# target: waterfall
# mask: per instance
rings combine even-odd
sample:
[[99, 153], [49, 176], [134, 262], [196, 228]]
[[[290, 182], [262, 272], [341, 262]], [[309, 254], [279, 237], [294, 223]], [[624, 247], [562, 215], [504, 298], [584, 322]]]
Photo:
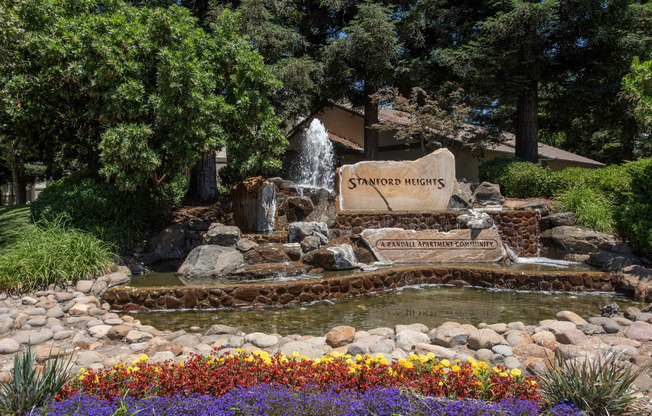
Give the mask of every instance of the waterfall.
[[311, 123], [303, 138], [300, 149], [299, 156], [299, 167], [298, 178], [295, 182], [300, 186], [315, 188], [325, 188], [330, 191], [333, 191], [334, 179], [334, 155], [333, 146], [328, 137], [328, 134], [324, 126], [316, 117]]

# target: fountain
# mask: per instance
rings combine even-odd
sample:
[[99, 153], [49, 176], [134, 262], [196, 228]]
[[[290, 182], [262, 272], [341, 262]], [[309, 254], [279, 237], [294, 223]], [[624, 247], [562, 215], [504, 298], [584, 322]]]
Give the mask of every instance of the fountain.
[[304, 136], [300, 149], [298, 163], [299, 170], [296, 182], [297, 187], [316, 188], [324, 188], [330, 191], [333, 191], [334, 175], [334, 153], [333, 146], [328, 137], [328, 134], [324, 126], [319, 120], [314, 118]]

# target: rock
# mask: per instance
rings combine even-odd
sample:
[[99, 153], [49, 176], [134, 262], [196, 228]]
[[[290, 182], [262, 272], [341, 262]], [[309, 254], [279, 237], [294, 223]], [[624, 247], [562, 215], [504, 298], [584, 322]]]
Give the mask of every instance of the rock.
[[633, 265], [638, 265], [642, 262], [639, 257], [633, 254], [614, 253], [605, 251], [601, 251], [596, 253], [591, 254], [586, 263], [592, 266], [608, 272], [616, 272], [626, 267]]
[[643, 312], [641, 313], [636, 315], [632, 320], [633, 321], [649, 321], [651, 318], [652, 320], [652, 313], [648, 312]]
[[363, 247], [353, 246], [353, 250], [359, 267], [363, 267], [363, 263], [364, 264], [370, 267], [376, 267], [372, 263], [376, 261], [375, 257], [369, 249]]
[[652, 341], [652, 324], [642, 321], [636, 321], [631, 324], [627, 329], [626, 336], [627, 338], [642, 342]]
[[45, 318], [43, 317], [33, 317], [35, 318], [28, 319], [25, 324], [30, 326], [33, 327], [38, 327], [43, 326], [47, 323]]
[[368, 331], [367, 332], [371, 335], [376, 335], [380, 336], [384, 338], [393, 338], [395, 333], [394, 329], [386, 327], [382, 327], [378, 328], [375, 328]]
[[526, 328], [523, 322], [518, 321], [516, 322], [512, 322], [507, 325], [508, 330], [525, 331], [526, 331]]
[[376, 354], [380, 353], [385, 354], [389, 354], [396, 349], [396, 343], [391, 339], [384, 338], [374, 343], [370, 348], [370, 354]]
[[76, 290], [83, 293], [89, 293], [92, 288], [94, 281], [90, 280], [79, 280], [76, 285]]
[[129, 344], [138, 343], [146, 341], [152, 338], [153, 336], [152, 334], [145, 332], [137, 330], [130, 330], [126, 336], [126, 339]]
[[108, 331], [111, 330], [112, 326], [108, 325], [97, 325], [92, 327], [88, 329], [88, 331], [90, 335], [94, 337], [99, 339], [107, 337]]
[[115, 325], [117, 326], [112, 326], [107, 332], [106, 336], [110, 339], [113, 340], [118, 340], [122, 339], [127, 336], [127, 335], [133, 328], [129, 326], [125, 325]]
[[396, 325], [395, 328], [395, 334], [398, 334], [400, 332], [407, 330], [419, 332], [428, 333], [428, 327], [420, 323], [413, 323], [415, 324], [403, 325]]
[[[366, 161], [340, 167], [338, 173], [338, 196], [335, 204], [340, 211], [396, 211], [443, 210], [447, 207], [452, 193], [455, 178], [454, 169], [455, 162], [454, 157], [446, 148], [437, 150], [414, 161]], [[401, 184], [395, 184], [393, 178], [400, 178]]]
[[448, 203], [447, 210], [463, 210], [467, 209], [472, 208], [474, 203], [473, 194], [470, 184], [464, 180], [459, 181], [455, 179], [455, 184], [450, 198]]
[[213, 223], [206, 233], [202, 245], [214, 245], [230, 247], [234, 247], [240, 238], [241, 236], [241, 232], [239, 228], [235, 226], [229, 226], [218, 223]]
[[311, 199], [306, 197], [288, 197], [286, 201], [286, 213], [288, 222], [295, 222], [304, 220], [312, 213], [314, 209], [314, 205]]
[[557, 348], [556, 353], [560, 355], [564, 360], [580, 357], [594, 357], [596, 352], [594, 347], [590, 345], [577, 345], [559, 344]]
[[32, 297], [28, 296], [24, 296], [21, 300], [22, 305], [35, 305], [37, 302], [38, 304], [38, 300]]
[[580, 328], [583, 333], [588, 336], [606, 333], [602, 326], [596, 325], [591, 323], [587, 323], [587, 324], [581, 326]]
[[557, 343], [556, 339], [555, 334], [549, 331], [540, 331], [542, 332], [535, 333], [532, 337], [533, 341], [538, 345], [545, 347], [553, 351], [555, 351]]
[[505, 357], [499, 354], [492, 354], [489, 361], [491, 364], [498, 365], [503, 365], [504, 363]]
[[214, 324], [206, 331], [205, 335], [212, 335], [227, 334], [232, 335], [243, 336], [246, 334], [238, 328], [233, 327], [221, 324]]
[[148, 363], [153, 364], [163, 363], [167, 362], [171, 362], [174, 360], [175, 356], [174, 352], [168, 351], [158, 351], [160, 352], [156, 352], [148, 359]]
[[457, 353], [453, 350], [440, 346], [422, 343], [417, 343], [414, 347], [416, 354], [421, 354], [425, 355], [429, 353], [433, 353], [437, 359], [444, 359], [453, 360]]
[[488, 229], [494, 227], [494, 221], [487, 213], [470, 210], [468, 214], [459, 215], [456, 219], [457, 224], [462, 228], [476, 230]]
[[319, 249], [321, 246], [321, 241], [320, 237], [313, 235], [311, 235], [306, 237], [301, 241], [300, 246], [303, 253], [308, 253], [315, 250]]
[[494, 184], [487, 182], [482, 182], [475, 190], [473, 194], [474, 199], [476, 203], [482, 206], [493, 205], [501, 205], [503, 200], [500, 190], [500, 185]]
[[87, 304], [74, 304], [68, 311], [68, 313], [72, 316], [88, 315], [91, 307]]
[[508, 357], [513, 355], [513, 351], [511, 347], [506, 345], [499, 345], [501, 344], [493, 346], [491, 350], [496, 354], [499, 354], [504, 357]]
[[242, 253], [234, 248], [212, 245], [205, 245], [194, 248], [190, 253], [177, 272], [182, 276], [193, 277], [216, 277], [226, 275], [234, 271], [244, 263], [244, 258]]
[[590, 344], [590, 342], [586, 335], [581, 331], [577, 329], [572, 329], [566, 331], [560, 332], [555, 334], [556, 340], [560, 343], [564, 344], [577, 345], [585, 345]]
[[159, 260], [168, 260], [181, 258], [186, 253], [193, 248], [190, 236], [191, 233], [189, 221], [181, 223], [173, 224], [165, 229], [155, 236], [149, 241], [149, 247], [153, 255], [144, 257], [143, 262], [147, 264]]
[[277, 212], [276, 205], [277, 196], [274, 184], [259, 176], [246, 179], [238, 183], [232, 190], [232, 206], [234, 223], [243, 231], [248, 232], [268, 232], [273, 231], [276, 221], [276, 216]]
[[429, 338], [427, 334], [420, 332], [412, 330], [404, 330], [398, 333], [397, 332], [395, 339], [396, 347], [402, 349], [407, 352], [411, 351], [413, 347], [417, 344], [426, 344], [429, 342]]
[[290, 243], [300, 243], [306, 237], [312, 234], [313, 231], [317, 231], [323, 235], [328, 235], [328, 228], [326, 222], [294, 222], [288, 225], [288, 238]]
[[536, 333], [545, 330], [553, 333], [554, 334], [565, 331], [573, 329], [577, 329], [577, 327], [574, 323], [565, 321], [549, 320], [544, 320], [539, 323], [539, 328], [536, 329]]
[[[562, 226], [574, 226], [576, 222], [576, 218], [574, 213], [570, 212], [564, 212], [548, 215], [545, 220], [550, 224], [540, 224], [543, 232], [546, 229]], [[542, 223], [543, 223], [544, 219], [542, 219]]]
[[55, 340], [61, 340], [69, 338], [73, 333], [73, 331], [69, 330], [61, 330], [54, 333], [53, 338]]
[[363, 343], [359, 342], [355, 342], [351, 344], [350, 344], [347, 350], [347, 354], [349, 354], [352, 356], [369, 354], [370, 350], [368, 346]]
[[[110, 273], [99, 277], [93, 285], [91, 289], [90, 294], [96, 297], [102, 297], [108, 288], [113, 287], [118, 285], [127, 284], [131, 281], [131, 273], [130, 269], [126, 267], [120, 266], [116, 272]], [[99, 301], [96, 306], [100, 307]]]
[[628, 319], [633, 320], [634, 317], [642, 312], [639, 308], [632, 306], [625, 308], [624, 315], [624, 317]]
[[483, 361], [488, 363], [490, 362], [493, 355], [494, 355], [492, 351], [488, 349], [484, 348], [480, 349], [476, 351], [476, 356], [479, 361]]
[[612, 320], [622, 327], [626, 327], [630, 325], [631, 325], [632, 321], [623, 317], [617, 316], [611, 318]]
[[61, 318], [64, 316], [64, 312], [60, 306], [56, 306], [47, 311], [46, 316], [48, 318]]
[[511, 370], [513, 369], [522, 367], [522, 364], [516, 357], [510, 356], [505, 358], [503, 365], [508, 369]]
[[247, 264], [274, 263], [282, 263], [289, 262], [290, 259], [282, 245], [272, 244], [274, 245], [265, 245], [256, 247], [244, 253], [244, 259]]
[[618, 323], [612, 319], [607, 317], [590, 317], [588, 321], [592, 324], [601, 326], [605, 332], [610, 333], [616, 333], [619, 331], [620, 327]]
[[571, 311], [561, 311], [556, 314], [556, 316], [557, 320], [562, 321], [566, 321], [571, 322], [576, 325], [584, 325], [588, 322], [575, 313]]
[[0, 335], [8, 332], [13, 329], [14, 325], [12, 321], [6, 321], [4, 322], [0, 322]]
[[554, 359], [554, 352], [549, 349], [539, 345], [533, 344], [524, 344], [513, 348], [513, 354], [518, 357], [531, 358], [540, 358], [552, 360]]
[[187, 334], [179, 337], [174, 340], [174, 342], [178, 345], [183, 348], [195, 348], [200, 342], [200, 337], [197, 335], [191, 334]]
[[315, 250], [310, 252], [303, 257], [303, 262], [307, 264], [327, 270], [343, 270], [355, 268], [357, 264], [353, 250], [351, 246], [347, 244], [341, 244], [330, 247]]
[[215, 342], [215, 346], [218, 346], [224, 348], [241, 348], [244, 343], [244, 336], [226, 334], [222, 339]]
[[547, 216], [550, 212], [551, 209], [549, 204], [545, 201], [528, 201], [514, 206], [513, 210], [530, 211], [536, 211], [543, 216]]
[[20, 343], [13, 339], [9, 338], [2, 338], [4, 339], [0, 339], [0, 354], [13, 354], [19, 351], [20, 347]]
[[257, 243], [249, 239], [245, 238], [242, 239], [238, 240], [236, 244], [236, 249], [242, 252], [246, 252], [259, 246], [258, 245]]
[[299, 261], [303, 255], [300, 244], [298, 243], [287, 243], [282, 245], [282, 247], [286, 254], [292, 262], [293, 261]]
[[87, 367], [93, 364], [102, 362], [105, 358], [104, 356], [98, 353], [91, 351], [83, 351], [76, 354], [75, 362], [78, 366]]
[[29, 316], [41, 316], [46, 314], [46, 310], [44, 308], [38, 307], [31, 307], [23, 310], [22, 313], [23, 313]]
[[334, 348], [349, 344], [353, 341], [355, 332], [355, 328], [348, 326], [337, 326], [332, 329], [326, 334], [326, 344]]
[[27, 344], [34, 345], [38, 345], [43, 343], [53, 338], [53, 332], [49, 329], [45, 328], [38, 331], [21, 331], [16, 334], [11, 338], [20, 344], [26, 345]]
[[474, 350], [478, 350], [482, 348], [491, 349], [494, 345], [503, 344], [507, 344], [506, 340], [500, 335], [491, 329], [485, 328], [486, 329], [481, 329], [476, 333], [470, 335], [468, 339], [468, 347]]
[[34, 349], [34, 357], [37, 363], [41, 363], [47, 360], [65, 356], [65, 355], [69, 355], [72, 351], [67, 352], [63, 350], [58, 347], [48, 346], [39, 346]]
[[507, 332], [504, 336], [508, 344], [513, 347], [518, 345], [525, 344], [530, 344], [534, 342], [532, 338], [526, 331], [518, 330], [512, 330]]
[[601, 315], [604, 317], [614, 317], [618, 316], [620, 312], [620, 308], [618, 304], [614, 302], [613, 303], [606, 305], [601, 308]]
[[496, 323], [498, 324], [493, 324], [487, 325], [487, 328], [492, 330], [496, 332], [501, 335], [502, 335], [507, 332], [507, 324], [501, 323]]
[[612, 235], [574, 226], [558, 226], [542, 233], [542, 242], [557, 247], [563, 251], [570, 254], [592, 254], [602, 250], [610, 250], [611, 246], [617, 244], [618, 240]]
[[436, 329], [433, 329], [430, 333], [430, 339], [433, 344], [448, 348], [460, 345], [466, 345], [470, 332], [460, 327], [456, 327], [445, 325], [443, 325]]
[[286, 344], [281, 347], [280, 350], [281, 353], [287, 356], [291, 356], [294, 351], [300, 354], [300, 356], [304, 356], [310, 359], [321, 358], [323, 355], [320, 349], [306, 342], [298, 341], [294, 341]]
[[259, 348], [265, 349], [277, 347], [279, 343], [279, 339], [276, 337], [271, 335], [267, 335], [262, 333], [250, 333], [252, 334], [247, 334], [244, 338], [245, 343], [250, 343], [255, 346]]

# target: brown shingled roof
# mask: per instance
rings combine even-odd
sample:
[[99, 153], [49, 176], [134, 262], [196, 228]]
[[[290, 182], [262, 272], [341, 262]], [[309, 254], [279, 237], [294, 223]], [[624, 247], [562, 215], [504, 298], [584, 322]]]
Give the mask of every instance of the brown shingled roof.
[[[574, 162], [597, 167], [606, 166], [602, 163], [546, 144], [538, 143], [538, 150], [539, 157], [544, 160], [557, 160]], [[379, 120], [393, 122], [400, 124], [407, 125], [414, 123], [413, 119], [409, 113], [402, 112], [391, 109], [381, 108], [379, 111]], [[515, 150], [515, 135], [507, 132], [501, 132], [502, 139], [502, 143], [490, 143], [485, 146], [485, 149], [503, 153], [514, 154]], [[481, 126], [469, 125], [465, 125], [458, 135], [452, 139], [465, 145], [475, 136], [484, 130]], [[361, 116], [365, 116], [361, 108], [355, 108], [347, 103], [338, 103], [333, 105]]]
[[334, 146], [356, 153], [363, 153], [364, 149], [357, 144], [332, 132], [328, 131], [328, 135], [329, 139], [333, 142]]

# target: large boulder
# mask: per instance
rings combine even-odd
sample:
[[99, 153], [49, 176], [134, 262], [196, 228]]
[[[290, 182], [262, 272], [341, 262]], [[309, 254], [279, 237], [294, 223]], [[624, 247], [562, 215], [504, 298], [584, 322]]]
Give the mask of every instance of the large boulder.
[[248, 264], [271, 263], [282, 263], [290, 261], [290, 258], [286, 252], [286, 249], [281, 245], [271, 244], [269, 245], [262, 245], [254, 248], [244, 253], [244, 259]]
[[587, 261], [588, 264], [599, 269], [610, 272], [618, 271], [626, 267], [634, 265], [638, 265], [642, 262], [639, 257], [633, 254], [623, 253], [617, 253], [609, 251], [601, 251], [597, 253], [591, 254]]
[[328, 228], [326, 222], [294, 222], [289, 225], [288, 230], [288, 237], [290, 243], [299, 243], [306, 237], [313, 234], [314, 230], [315, 231], [325, 236], [329, 235], [328, 234]]
[[621, 276], [618, 285], [619, 288], [629, 292], [634, 293], [635, 298], [645, 301], [652, 301], [652, 269], [637, 265], [633, 265], [624, 268], [621, 272]]
[[334, 246], [311, 251], [303, 257], [303, 262], [307, 264], [327, 270], [345, 270], [357, 267], [357, 261], [352, 247], [347, 244], [334, 245]]
[[570, 254], [591, 254], [596, 253], [601, 250], [611, 250], [612, 246], [616, 246], [619, 242], [614, 236], [607, 234], [575, 226], [559, 226], [546, 231], [542, 235], [542, 240], [557, 247]]
[[494, 225], [494, 221], [487, 213], [470, 210], [468, 214], [459, 215], [456, 219], [457, 224], [462, 228], [466, 228], [474, 230], [479, 230], [492, 228]]
[[501, 205], [503, 199], [501, 194], [499, 185], [486, 182], [482, 182], [475, 190], [473, 194], [476, 203], [482, 206], [491, 205]]
[[286, 199], [287, 203], [286, 212], [288, 222], [292, 222], [303, 221], [312, 213], [314, 209], [314, 205], [312, 201], [309, 197], [290, 197]]
[[570, 212], [562, 212], [553, 214], [543, 217], [540, 221], [540, 227], [542, 231], [546, 231], [546, 230], [561, 226], [574, 226], [576, 222], [576, 218], [574, 213]]
[[154, 261], [159, 260], [168, 260], [180, 258], [192, 248], [187, 240], [190, 229], [188, 222], [184, 222], [182, 223], [174, 224], [166, 228], [150, 240], [149, 247], [155, 257]]
[[178, 270], [178, 274], [188, 277], [214, 277], [226, 275], [234, 271], [243, 264], [244, 260], [243, 254], [235, 248], [212, 245], [205, 245], [194, 248]]
[[213, 223], [209, 228], [204, 238], [203, 243], [205, 245], [216, 245], [234, 247], [240, 238], [241, 236], [241, 230], [235, 226], [229, 226], [217, 223]]
[[468, 209], [473, 207], [474, 200], [473, 193], [471, 189], [471, 186], [468, 182], [462, 181], [461, 182], [456, 180], [453, 188], [453, 192], [450, 198], [448, 203], [447, 210], [463, 210]]

